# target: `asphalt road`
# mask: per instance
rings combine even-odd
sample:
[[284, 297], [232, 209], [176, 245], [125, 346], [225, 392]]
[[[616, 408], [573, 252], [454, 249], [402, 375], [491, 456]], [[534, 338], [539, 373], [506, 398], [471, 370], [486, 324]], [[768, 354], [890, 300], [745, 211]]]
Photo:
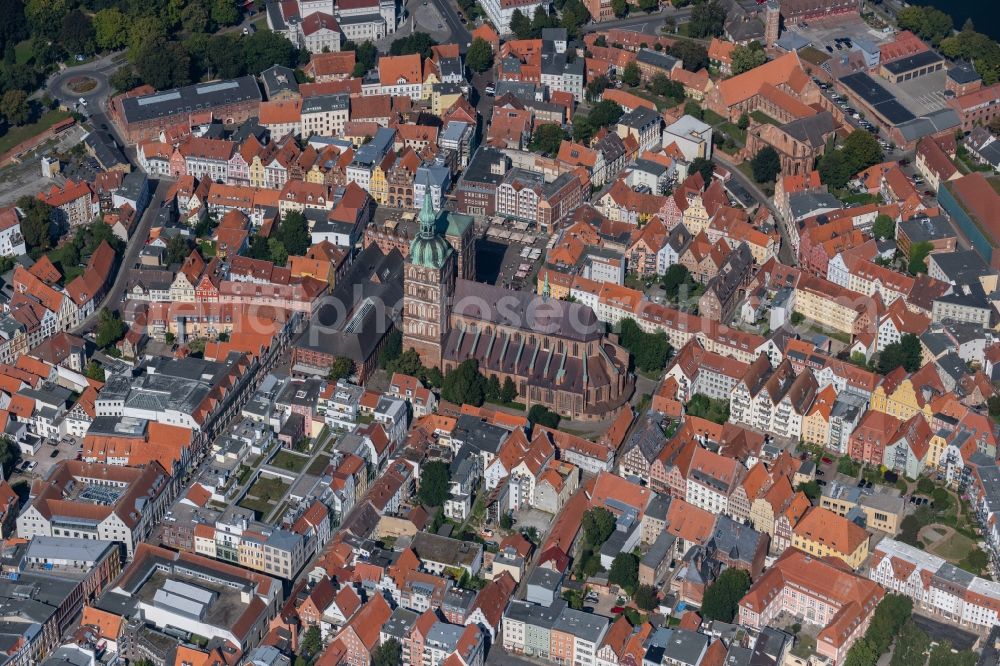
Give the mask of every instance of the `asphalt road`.
[[657, 36], [667, 17], [673, 17], [678, 24], [689, 20], [692, 8], [688, 7], [677, 9], [671, 7], [655, 12], [647, 13], [638, 13], [619, 19], [599, 23], [593, 22], [584, 26], [580, 32], [584, 33], [602, 31], [613, 28], [630, 29], [634, 31]]
[[[461, 52], [464, 53], [471, 42], [471, 35], [469, 31], [461, 21], [461, 17], [456, 7], [451, 0], [428, 0], [435, 5], [442, 17], [446, 26], [451, 30], [451, 42], [458, 44]], [[407, 4], [407, 8], [408, 12], [413, 13], [411, 7], [423, 0], [411, 0]]]
[[101, 303], [95, 308], [94, 312], [75, 329], [70, 332], [76, 335], [82, 335], [91, 331], [97, 323], [100, 312], [105, 306], [114, 311], [118, 309], [126, 286], [127, 276], [130, 268], [135, 265], [138, 255], [148, 238], [152, 223], [156, 216], [163, 202], [165, 195], [171, 184], [168, 180], [162, 180], [157, 182], [156, 188], [150, 202], [145, 211], [127, 245], [114, 281], [111, 287]]

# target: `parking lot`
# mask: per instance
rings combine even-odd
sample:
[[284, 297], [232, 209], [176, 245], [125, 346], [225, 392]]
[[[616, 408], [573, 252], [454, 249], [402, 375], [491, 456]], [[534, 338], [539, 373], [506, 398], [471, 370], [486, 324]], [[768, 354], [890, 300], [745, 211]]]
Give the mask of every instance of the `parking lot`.
[[[839, 16], [834, 20], [827, 22], [819, 20], [793, 24], [785, 27], [790, 31], [797, 34], [810, 42], [818, 50], [831, 55], [846, 54], [850, 49], [849, 45], [857, 41], [879, 44], [888, 40], [891, 36], [873, 28], [860, 18], [850, 18]], [[851, 40], [846, 44], [843, 39]]]
[[875, 79], [888, 90], [910, 111], [918, 117], [946, 107], [945, 89], [946, 71], [942, 70], [924, 75], [910, 80], [896, 84], [890, 82], [880, 77]]
[[55, 464], [63, 460], [71, 460], [77, 458], [82, 442], [79, 438], [67, 435], [57, 440], [47, 439], [40, 445], [34, 455], [23, 455], [21, 461], [12, 473], [11, 482], [14, 482], [21, 477], [29, 482], [35, 478], [45, 479]]

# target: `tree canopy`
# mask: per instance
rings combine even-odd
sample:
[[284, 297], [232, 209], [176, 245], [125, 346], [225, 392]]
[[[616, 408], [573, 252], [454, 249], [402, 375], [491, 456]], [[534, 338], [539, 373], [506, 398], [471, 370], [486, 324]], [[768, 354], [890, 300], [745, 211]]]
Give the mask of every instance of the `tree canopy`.
[[389, 53], [392, 56], [415, 54], [419, 54], [424, 58], [430, 58], [433, 54], [431, 47], [437, 44], [427, 33], [417, 31], [407, 36], [394, 40], [390, 46]]
[[619, 343], [633, 355], [636, 367], [643, 371], [650, 372], [659, 371], [665, 368], [672, 349], [666, 336], [665, 332], [649, 333], [644, 332], [632, 318], [625, 318], [620, 322]]
[[879, 214], [874, 221], [872, 231], [873, 236], [880, 239], [890, 239], [895, 237], [896, 226], [893, 218], [885, 214]]
[[638, 575], [639, 559], [632, 552], [623, 552], [615, 556], [608, 574], [608, 579], [610, 583], [616, 584], [631, 595], [635, 590], [638, 584]]
[[928, 256], [933, 249], [933, 244], [928, 241], [921, 241], [911, 244], [909, 249], [908, 262], [908, 269], [911, 274], [916, 275], [927, 272], [928, 267], [926, 261]]
[[467, 404], [477, 406], [482, 405], [485, 399], [486, 389], [486, 380], [480, 373], [478, 367], [478, 361], [474, 359], [467, 359], [445, 376], [441, 393], [442, 398], [456, 404]]
[[348, 378], [354, 373], [355, 365], [353, 360], [343, 356], [336, 357], [331, 365], [328, 375], [328, 380], [332, 382]]
[[591, 548], [598, 548], [605, 543], [614, 531], [616, 522], [613, 514], [607, 509], [603, 507], [596, 507], [584, 513], [581, 523], [585, 541]]
[[929, 41], [936, 46], [946, 37], [952, 34], [954, 26], [953, 20], [950, 15], [933, 7], [911, 6], [899, 10], [896, 14], [897, 24], [902, 29], [911, 31], [921, 38]]
[[767, 60], [767, 55], [762, 45], [755, 40], [746, 45], [739, 45], [734, 48], [731, 55], [733, 75], [741, 74], [764, 64]]
[[450, 479], [448, 465], [442, 461], [437, 460], [426, 463], [421, 469], [419, 483], [418, 497], [421, 503], [433, 507], [442, 506], [449, 496], [449, 483]]
[[704, 45], [694, 41], [685, 39], [679, 39], [672, 44], [669, 49], [670, 54], [682, 60], [684, 70], [695, 72], [707, 67], [709, 63], [707, 48]]
[[528, 419], [531, 423], [551, 428], [557, 428], [561, 420], [560, 416], [543, 405], [539, 404], [534, 404], [529, 410], [528, 415]]
[[752, 160], [751, 164], [754, 180], [759, 183], [773, 182], [781, 172], [781, 165], [780, 158], [776, 150], [770, 146], [766, 146], [759, 150]]
[[705, 589], [701, 610], [702, 616], [706, 619], [717, 620], [728, 623], [732, 622], [737, 615], [739, 602], [749, 589], [751, 583], [749, 575], [745, 570], [734, 568], [728, 568], [720, 574], [716, 581]]
[[123, 337], [127, 331], [127, 326], [119, 317], [116, 313], [112, 313], [108, 308], [103, 308], [100, 312], [95, 343], [99, 348], [104, 349], [111, 346]]
[[717, 0], [711, 0], [694, 5], [690, 18], [689, 33], [691, 37], [698, 38], [716, 37], [723, 33], [726, 16], [726, 8]]
[[903, 335], [899, 342], [890, 344], [884, 347], [879, 356], [877, 366], [879, 373], [884, 375], [901, 366], [908, 372], [916, 372], [921, 366], [922, 353], [919, 338], [912, 334]]
[[695, 172], [700, 172], [706, 187], [711, 183], [714, 172], [714, 164], [711, 160], [701, 157], [693, 159], [689, 168], [689, 174], [693, 174]]
[[21, 222], [21, 232], [29, 250], [37, 249], [41, 251], [48, 250], [52, 244], [52, 207], [32, 196], [24, 196], [17, 200], [17, 206], [23, 214]]
[[475, 72], [482, 72], [488, 70], [493, 65], [493, 55], [492, 46], [485, 40], [480, 37], [476, 37], [472, 41], [466, 54], [466, 63], [471, 70]]
[[554, 155], [558, 152], [563, 140], [567, 139], [567, 135], [560, 125], [553, 123], [544, 123], [537, 126], [532, 136], [530, 146], [530, 151], [538, 153], [545, 153]]
[[641, 72], [637, 62], [631, 60], [625, 67], [622, 73], [622, 83], [629, 86], [638, 86], [641, 79]]

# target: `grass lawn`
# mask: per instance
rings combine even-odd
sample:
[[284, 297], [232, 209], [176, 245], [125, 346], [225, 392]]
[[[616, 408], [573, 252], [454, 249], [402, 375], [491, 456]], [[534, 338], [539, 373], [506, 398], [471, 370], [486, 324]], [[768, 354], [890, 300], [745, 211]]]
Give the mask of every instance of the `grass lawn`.
[[15, 60], [17, 64], [26, 64], [31, 57], [30, 40], [24, 40], [15, 45]]
[[708, 124], [714, 126], [726, 122], [725, 118], [711, 109], [703, 108], [703, 121]]
[[877, 195], [864, 192], [862, 193], [853, 193], [840, 197], [839, 197], [844, 204], [854, 204], [863, 205], [875, 203], [880, 203], [881, 197]]
[[266, 503], [270, 503], [276, 501], [282, 497], [288, 487], [282, 480], [275, 478], [268, 478], [262, 477], [248, 489], [248, 498], [253, 497], [258, 499]]
[[956, 564], [963, 559], [976, 547], [974, 542], [967, 537], [956, 532], [927, 546], [927, 550]]
[[742, 147], [746, 142], [746, 131], [740, 128], [734, 123], [728, 121], [719, 125], [718, 128], [732, 138]]
[[260, 500], [255, 500], [248, 497], [242, 500], [238, 505], [244, 508], [255, 512], [257, 519], [260, 519], [267, 515], [271, 510], [271, 504]]
[[260, 17], [252, 22], [257, 31], [268, 30], [267, 19], [266, 14], [262, 13]]
[[527, 407], [522, 403], [511, 401], [513, 402], [506, 402], [486, 400], [491, 404], [494, 404], [503, 407], [515, 410], [523, 411], [527, 411]]
[[62, 120], [72, 116], [69, 112], [53, 110], [45, 113], [37, 122], [23, 126], [10, 128], [0, 139], [0, 154], [5, 153], [20, 143], [37, 135]]
[[759, 110], [755, 110], [750, 114], [752, 118], [756, 120], [761, 123], [766, 123], [778, 126], [782, 125], [782, 123], [771, 117]]
[[296, 472], [302, 471], [308, 462], [308, 458], [294, 454], [285, 450], [278, 452], [270, 462], [272, 466], [289, 471]]
[[199, 247], [200, 251], [204, 258], [211, 258], [216, 256], [216, 247], [214, 242], [207, 240], [199, 240]]
[[319, 455], [308, 468], [307, 473], [313, 475], [321, 475], [329, 464], [330, 462], [330, 456]]

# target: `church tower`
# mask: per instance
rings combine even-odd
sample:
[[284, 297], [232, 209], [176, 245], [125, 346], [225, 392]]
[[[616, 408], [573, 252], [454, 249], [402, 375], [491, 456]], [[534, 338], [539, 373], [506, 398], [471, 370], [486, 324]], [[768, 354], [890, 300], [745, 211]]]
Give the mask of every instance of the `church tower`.
[[773, 46], [780, 36], [780, 2], [777, 0], [768, 0], [766, 4], [764, 13], [765, 33], [765, 43], [768, 47]]
[[426, 367], [442, 367], [443, 345], [449, 331], [450, 303], [454, 292], [456, 277], [456, 254], [451, 246], [437, 231], [437, 214], [433, 208], [432, 198], [428, 186], [419, 217], [420, 229], [416, 237], [412, 240], [404, 271], [403, 336], [403, 350], [415, 349]]

